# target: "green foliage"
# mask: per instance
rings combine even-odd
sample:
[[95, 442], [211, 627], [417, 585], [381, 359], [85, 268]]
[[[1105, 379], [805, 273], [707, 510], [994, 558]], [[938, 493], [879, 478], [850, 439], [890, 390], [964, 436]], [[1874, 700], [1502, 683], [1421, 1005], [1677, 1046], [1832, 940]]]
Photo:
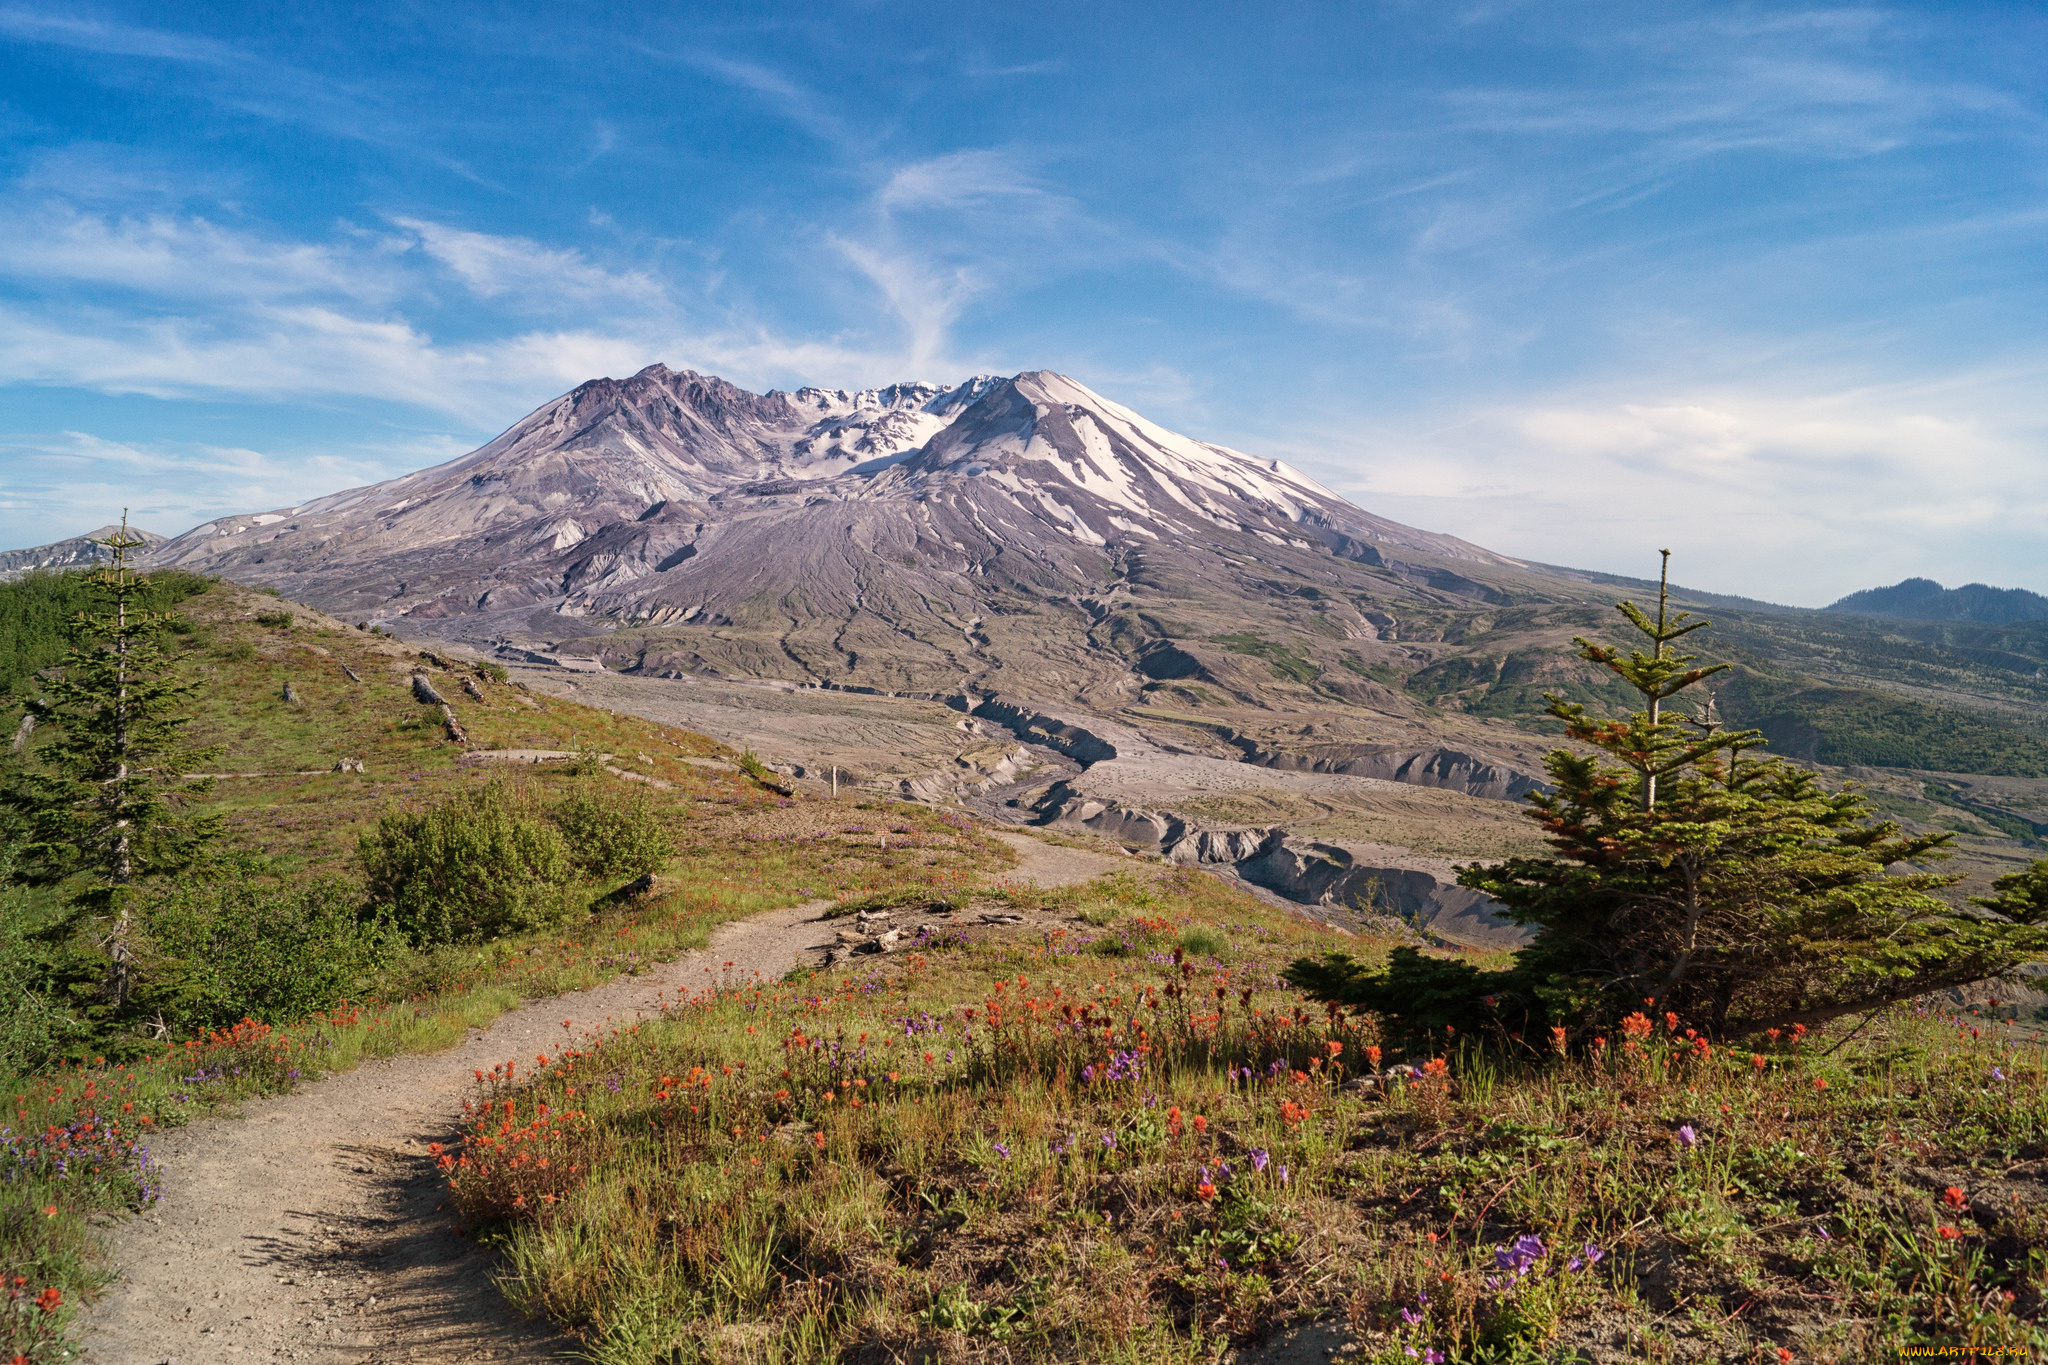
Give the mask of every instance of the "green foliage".
[[295, 887], [267, 884], [238, 869], [223, 869], [215, 875], [157, 890], [136, 908], [146, 945], [134, 1002], [137, 1010], [181, 1035], [234, 1024], [244, 1018], [279, 1024], [296, 1021], [361, 992], [390, 959], [396, 943], [382, 925], [361, 917], [362, 888], [331, 877]]
[[73, 903], [100, 922], [108, 960], [103, 995], [117, 1009], [127, 998], [132, 975], [127, 889], [145, 877], [170, 875], [190, 865], [219, 833], [218, 820], [185, 815], [176, 805], [209, 791], [208, 781], [187, 781], [183, 775], [220, 751], [180, 743], [195, 686], [179, 679], [175, 662], [162, 644], [170, 616], [159, 608], [162, 593], [128, 567], [127, 553], [145, 543], [124, 528], [105, 542], [112, 562], [85, 577], [85, 588], [98, 611], [81, 612], [60, 671], [48, 673], [27, 711], [47, 733], [8, 792], [8, 802], [26, 821], [29, 833], [22, 851], [28, 876], [46, 883], [77, 876]]
[[65, 1008], [51, 987], [58, 972], [58, 957], [39, 932], [44, 926], [30, 895], [19, 886], [0, 887], [0, 1076], [30, 1074], [50, 1058], [61, 1055], [90, 1034], [89, 1026]]
[[1527, 984], [1515, 972], [1483, 971], [1466, 962], [1427, 956], [1411, 946], [1393, 947], [1383, 968], [1368, 967], [1341, 953], [1329, 953], [1318, 959], [1299, 959], [1282, 972], [1283, 979], [1316, 999], [1371, 1011], [1382, 1017], [1385, 1035], [1400, 1051], [1419, 1052], [1434, 1040], [1483, 1034], [1509, 1018], [1518, 1032], [1543, 1019], [1526, 1007], [1501, 1014], [1501, 1001], [1525, 1002]]
[[548, 817], [568, 842], [570, 860], [581, 873], [591, 878], [635, 877], [661, 870], [674, 855], [674, 845], [645, 792], [624, 790], [623, 785], [597, 779], [584, 779], [548, 810]]
[[258, 612], [253, 619], [264, 627], [288, 631], [293, 627], [294, 615], [291, 611], [277, 611], [273, 612]]
[[1952, 707], [1865, 689], [1814, 684], [1743, 670], [1719, 694], [1730, 716], [1765, 733], [1775, 750], [1812, 762], [2028, 777], [2048, 776], [2048, 732]]
[[372, 907], [412, 944], [477, 942], [559, 921], [576, 908], [569, 891], [575, 872], [568, 845], [529, 796], [497, 777], [482, 785], [453, 795], [426, 812], [390, 812], [381, 819], [377, 830], [360, 838], [358, 849]]
[[496, 683], [503, 684], [509, 681], [509, 672], [503, 665], [489, 660], [476, 664], [476, 672], [485, 679]]
[[1525, 1022], [1592, 1026], [1644, 1006], [1676, 1012], [1720, 1035], [1818, 1021], [2005, 974], [2048, 953], [2048, 929], [2030, 909], [2034, 885], [2006, 879], [1986, 916], [1959, 912], [1932, 893], [1958, 880], [1917, 869], [1944, 854], [1952, 835], [1904, 836], [1893, 822], [1876, 822], [1853, 791], [1827, 792], [1813, 773], [1776, 759], [1745, 759], [1762, 736], [1724, 730], [1710, 703], [1683, 721], [1665, 714], [1664, 703], [1721, 667], [1699, 667], [1669, 645], [1707, 623], [1671, 614], [1662, 589], [1655, 618], [1625, 601], [1617, 609], [1653, 648], [1627, 652], [1581, 639], [1581, 657], [1607, 668], [1639, 692], [1644, 707], [1626, 719], [1594, 719], [1581, 704], [1552, 695], [1551, 712], [1591, 754], [1558, 749], [1545, 761], [1556, 790], [1527, 798], [1556, 855], [1460, 869], [1460, 882], [1502, 901], [1509, 918], [1538, 932], [1508, 973], [1481, 974], [1410, 955], [1375, 973], [1341, 961], [1298, 964], [1299, 982], [1321, 996], [1416, 1015], [1418, 1006], [1444, 1022], [1480, 1003]]
[[1298, 655], [1286, 646], [1269, 641], [1250, 631], [1211, 637], [1211, 643], [1219, 644], [1231, 652], [1266, 660], [1275, 678], [1302, 683], [1314, 683], [1319, 671], [1314, 664]]
[[[97, 604], [89, 571], [55, 573], [36, 571], [12, 582], [0, 583], [0, 698], [28, 691], [32, 675], [61, 661], [74, 638], [77, 616]], [[209, 580], [177, 571], [157, 571], [148, 580], [156, 608], [167, 609], [207, 588]]]
[[2018, 924], [2037, 925], [2048, 923], [2048, 859], [2034, 861], [2027, 869], [2002, 876], [1993, 883], [1993, 894], [1988, 897], [1973, 898], [1973, 903], [1996, 913], [2005, 919]]

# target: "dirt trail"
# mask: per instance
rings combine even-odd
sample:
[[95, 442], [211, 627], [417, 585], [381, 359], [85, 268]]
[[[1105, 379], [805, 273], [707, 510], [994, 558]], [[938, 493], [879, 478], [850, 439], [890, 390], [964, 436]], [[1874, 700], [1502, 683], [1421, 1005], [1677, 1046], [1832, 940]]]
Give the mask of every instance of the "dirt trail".
[[[547, 1326], [514, 1318], [489, 1281], [492, 1256], [456, 1232], [426, 1147], [454, 1136], [475, 1069], [558, 1051], [566, 1040], [655, 1011], [680, 992], [779, 977], [834, 938], [817, 901], [721, 926], [706, 950], [591, 990], [545, 999], [508, 1013], [448, 1051], [372, 1062], [286, 1095], [249, 1102], [239, 1119], [208, 1119], [168, 1134], [154, 1149], [165, 1170], [161, 1203], [111, 1230], [119, 1280], [81, 1322], [84, 1360], [109, 1365], [202, 1365], [233, 1360], [300, 1360], [328, 1364], [540, 1360], [575, 1348], [575, 1343]], [[997, 833], [1022, 859], [998, 877], [1048, 887], [1081, 883], [1133, 860], [1046, 844], [1024, 835]]]

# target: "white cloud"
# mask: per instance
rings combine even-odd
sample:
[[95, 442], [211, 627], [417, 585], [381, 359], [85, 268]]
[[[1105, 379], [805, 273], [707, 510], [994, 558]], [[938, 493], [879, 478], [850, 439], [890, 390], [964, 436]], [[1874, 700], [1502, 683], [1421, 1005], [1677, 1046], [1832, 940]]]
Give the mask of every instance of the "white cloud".
[[1640, 575], [1660, 547], [1675, 549], [1684, 581], [1797, 605], [1821, 605], [1848, 592], [1916, 574], [2048, 589], [2048, 445], [2034, 398], [2048, 383], [2048, 362], [2031, 362], [1930, 382], [1880, 387], [1674, 391], [1636, 400], [1571, 393], [1528, 404], [1485, 408], [1437, 430], [1297, 444], [1297, 458], [1367, 508], [1525, 558]]
[[453, 457], [469, 447], [449, 437], [414, 437], [379, 446], [352, 446], [286, 455], [194, 443], [141, 443], [112, 441], [84, 432], [49, 433], [0, 433], [0, 544], [19, 546], [50, 542], [106, 523], [128, 508], [133, 525], [172, 535], [213, 517], [258, 508], [288, 506], [307, 497], [309, 487], [326, 491], [373, 482]]

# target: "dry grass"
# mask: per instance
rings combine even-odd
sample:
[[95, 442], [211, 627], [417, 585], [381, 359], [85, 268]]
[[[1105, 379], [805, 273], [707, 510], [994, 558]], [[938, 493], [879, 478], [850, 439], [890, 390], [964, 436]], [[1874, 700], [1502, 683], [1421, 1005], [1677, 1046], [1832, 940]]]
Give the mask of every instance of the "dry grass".
[[1760, 1040], [1762, 1052], [1702, 1052], [1680, 1022], [1576, 1058], [1452, 1047], [1443, 1070], [1365, 1097], [1342, 1088], [1372, 1056], [1374, 1021], [1326, 1015], [1276, 983], [1275, 967], [1318, 943], [1316, 931], [1182, 870], [1153, 881], [1115, 878], [1043, 905], [1066, 923], [847, 972], [699, 999], [639, 1028], [591, 1040], [538, 1075], [483, 1086], [467, 1146], [445, 1155], [457, 1200], [504, 1247], [510, 1296], [578, 1328], [605, 1365], [697, 1360], [1142, 1361], [1209, 1358], [1304, 1317], [1337, 1315], [1365, 1358], [1395, 1365], [1437, 1351], [1456, 1361], [1622, 1360], [1867, 1362], [1916, 1343], [2038, 1347], [2048, 1246], [2048, 1085], [2040, 1052], [1988, 1024], [1901, 1012], [1835, 1049], [1816, 1036]]

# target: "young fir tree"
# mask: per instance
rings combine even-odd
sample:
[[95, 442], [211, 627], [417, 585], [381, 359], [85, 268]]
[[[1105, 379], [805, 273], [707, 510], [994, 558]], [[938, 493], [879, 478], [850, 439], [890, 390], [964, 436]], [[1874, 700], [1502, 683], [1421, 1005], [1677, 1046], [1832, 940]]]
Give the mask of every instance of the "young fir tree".
[[1409, 1026], [1579, 1024], [1591, 1027], [1633, 1009], [1671, 1010], [1719, 1035], [1822, 1020], [1997, 976], [2048, 955], [2048, 862], [2001, 882], [1982, 914], [1958, 910], [1932, 894], [1959, 879], [1919, 870], [1944, 852], [1953, 835], [1908, 836], [1893, 822], [1876, 821], [1853, 791], [1828, 792], [1813, 773], [1776, 759], [1744, 758], [1764, 741], [1757, 732], [1724, 732], [1705, 707], [1697, 719], [1671, 717], [1663, 703], [1727, 665], [1702, 667], [1670, 645], [1708, 623], [1669, 611], [1668, 554], [1655, 618], [1626, 601], [1617, 608], [1652, 648], [1627, 653], [1579, 638], [1580, 656], [1610, 669], [1642, 694], [1644, 707], [1626, 719], [1592, 719], [1582, 706], [1549, 696], [1550, 712], [1590, 754], [1559, 749], [1545, 761], [1556, 790], [1532, 795], [1530, 815], [1544, 828], [1555, 854], [1460, 869], [1460, 882], [1500, 900], [1508, 918], [1537, 932], [1510, 971], [1489, 973], [1400, 949], [1385, 971], [1370, 971], [1340, 956], [1294, 964], [1289, 977], [1315, 995], [1411, 1018]]
[[142, 878], [170, 874], [190, 865], [218, 832], [218, 820], [193, 817], [179, 810], [184, 801], [206, 793], [211, 783], [186, 778], [193, 767], [217, 756], [219, 749], [181, 746], [186, 704], [196, 688], [180, 679], [161, 639], [172, 613], [150, 610], [151, 588], [129, 563], [129, 553], [148, 544], [127, 530], [125, 513], [120, 529], [100, 544], [110, 552], [110, 562], [87, 577], [98, 610], [78, 614], [73, 645], [27, 708], [45, 733], [11, 797], [31, 831], [23, 851], [28, 875], [45, 883], [80, 879], [73, 904], [90, 919], [107, 960], [100, 998], [116, 1009], [126, 1004], [133, 982], [135, 947], [130, 898]]

